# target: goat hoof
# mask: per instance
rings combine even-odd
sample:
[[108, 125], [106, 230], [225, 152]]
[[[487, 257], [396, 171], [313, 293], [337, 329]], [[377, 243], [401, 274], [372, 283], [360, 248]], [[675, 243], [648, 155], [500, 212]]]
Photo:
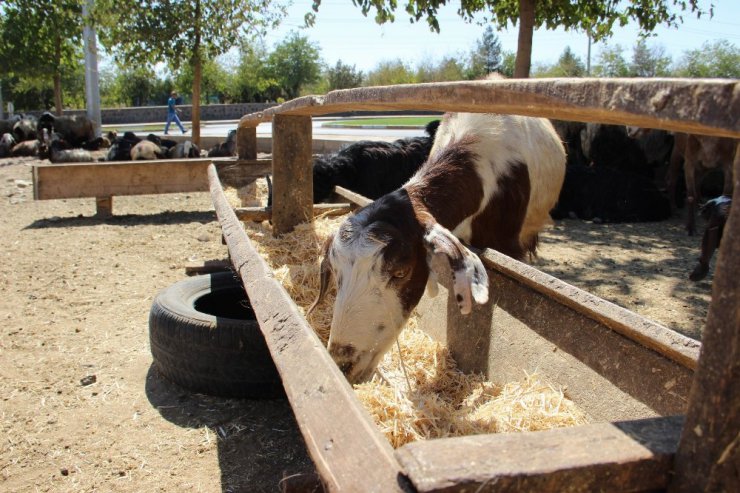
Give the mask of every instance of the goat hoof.
[[698, 264], [689, 276], [689, 280], [696, 282], [701, 280], [705, 278], [708, 272], [708, 268]]

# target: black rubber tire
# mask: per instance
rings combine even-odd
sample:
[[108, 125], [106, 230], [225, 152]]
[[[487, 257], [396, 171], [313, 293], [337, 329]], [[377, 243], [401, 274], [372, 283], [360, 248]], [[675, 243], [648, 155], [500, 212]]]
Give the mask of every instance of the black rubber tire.
[[149, 319], [150, 346], [155, 366], [167, 379], [190, 391], [225, 397], [270, 398], [284, 395], [281, 381], [240, 280], [233, 272], [220, 272], [184, 279], [160, 291], [152, 304]]

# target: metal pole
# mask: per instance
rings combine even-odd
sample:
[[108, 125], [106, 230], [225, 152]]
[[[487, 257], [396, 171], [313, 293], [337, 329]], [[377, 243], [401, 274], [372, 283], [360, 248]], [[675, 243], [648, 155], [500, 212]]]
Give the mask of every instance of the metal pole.
[[591, 75], [591, 37], [590, 32], [591, 31], [587, 32], [588, 43], [587, 56], [587, 62], [586, 75], [589, 76]]
[[83, 17], [85, 24], [83, 28], [83, 32], [85, 59], [85, 90], [87, 111], [87, 115], [93, 123], [96, 136], [102, 136], [101, 123], [102, 123], [101, 116], [98, 69], [97, 60], [97, 52], [96, 33], [90, 22], [90, 13], [93, 9], [94, 4], [94, 0], [86, 0], [83, 6]]

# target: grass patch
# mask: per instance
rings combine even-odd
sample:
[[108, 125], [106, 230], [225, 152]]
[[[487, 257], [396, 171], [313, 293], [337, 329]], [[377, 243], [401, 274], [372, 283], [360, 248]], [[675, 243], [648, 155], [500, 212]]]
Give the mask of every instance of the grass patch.
[[[164, 127], [164, 123], [160, 124], [152, 124], [130, 125], [102, 125], [102, 131], [105, 132], [109, 131], [114, 130], [120, 134], [122, 134], [126, 131], [137, 132], [159, 132], [163, 131]], [[170, 126], [176, 128], [179, 132], [179, 129], [174, 124]]]
[[440, 119], [440, 116], [434, 115], [429, 116], [395, 117], [363, 118], [342, 120], [327, 122], [322, 125], [328, 127], [349, 127], [378, 126], [382, 127], [393, 126], [402, 126], [412, 128], [423, 127], [431, 121]]

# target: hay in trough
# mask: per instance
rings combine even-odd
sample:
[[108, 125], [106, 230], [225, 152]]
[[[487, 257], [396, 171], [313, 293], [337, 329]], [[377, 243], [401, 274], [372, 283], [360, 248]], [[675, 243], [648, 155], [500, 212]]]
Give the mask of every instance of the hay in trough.
[[[405, 372], [396, 347], [385, 355], [376, 374], [370, 382], [354, 386], [358, 397], [394, 448], [416, 440], [487, 433], [542, 430], [587, 423], [587, 417], [565, 395], [563, 389], [549, 383], [537, 373], [523, 373], [520, 380], [499, 385], [484, 380], [483, 376], [466, 374], [458, 370], [446, 347], [433, 340], [417, 327], [416, 317], [412, 316], [399, 338]], [[344, 217], [316, 218], [313, 225], [305, 224], [278, 239], [273, 237], [268, 223], [246, 225], [248, 235], [303, 313], [316, 298], [319, 287], [319, 256], [324, 239], [339, 226]], [[325, 344], [328, 340], [335, 294], [333, 285], [322, 304], [311, 315], [308, 321]]]

